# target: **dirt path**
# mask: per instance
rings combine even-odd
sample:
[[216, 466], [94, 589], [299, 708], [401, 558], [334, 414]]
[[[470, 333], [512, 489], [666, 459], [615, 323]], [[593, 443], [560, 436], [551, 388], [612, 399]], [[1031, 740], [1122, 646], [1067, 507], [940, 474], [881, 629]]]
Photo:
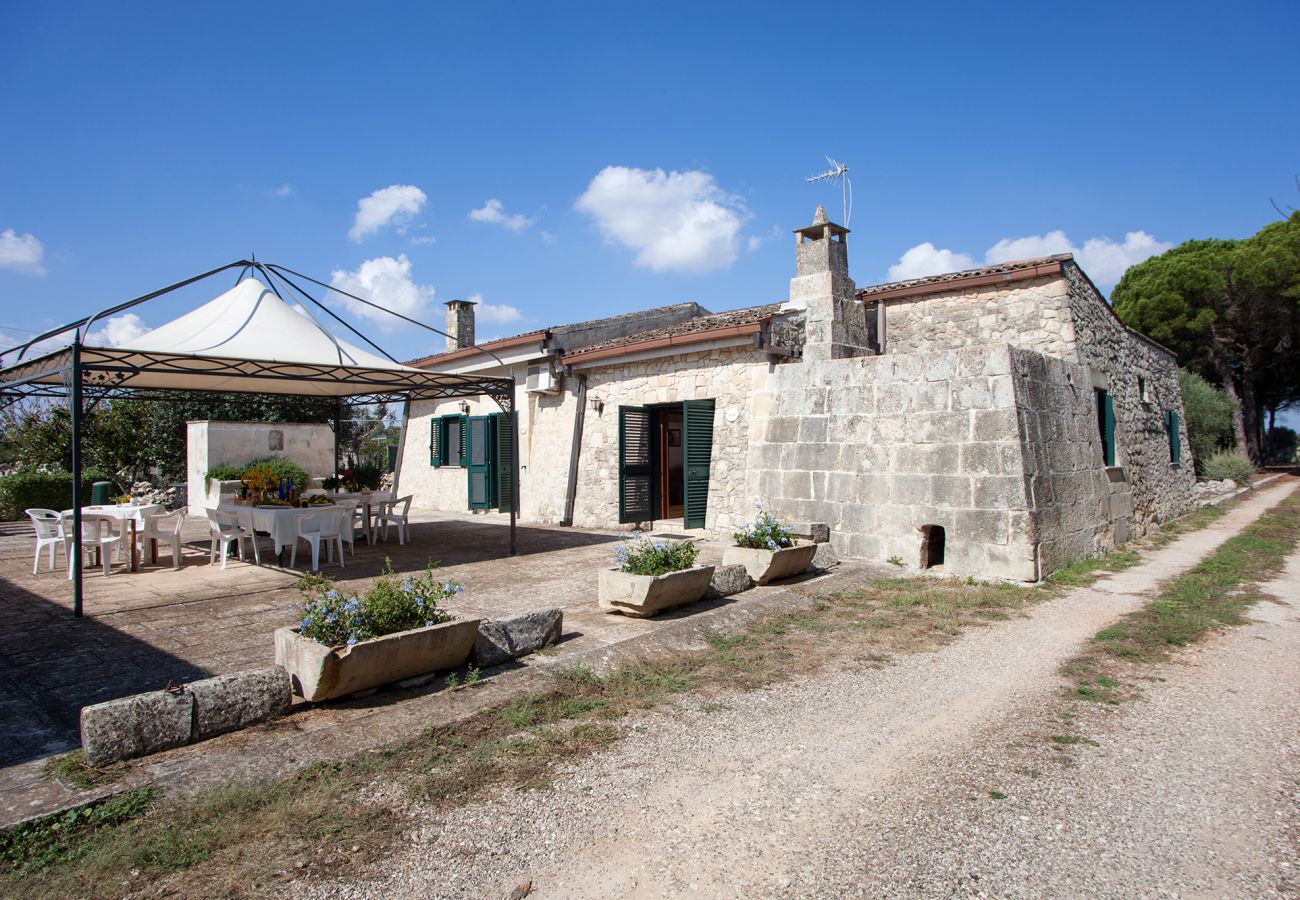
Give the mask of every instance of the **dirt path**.
[[[1288, 846], [1260, 832], [1296, 816], [1269, 806], [1282, 774], [1294, 778], [1298, 693], [1295, 675], [1300, 635], [1294, 611], [1214, 640], [1196, 659], [1226, 653], [1221, 663], [1188, 666], [1109, 721], [1116, 738], [1078, 753], [1079, 765], [1008, 779], [1029, 760], [1052, 753], [1045, 734], [1033, 734], [1059, 694], [1057, 668], [1100, 627], [1143, 602], [1142, 594], [1199, 559], [1292, 490], [1290, 481], [1250, 498], [1210, 528], [1185, 536], [1131, 570], [1038, 607], [1027, 617], [971, 632], [937, 652], [910, 655], [881, 670], [840, 671], [648, 716], [612, 751], [587, 761], [542, 792], [511, 793], [433, 820], [412, 850], [389, 861], [383, 882], [319, 889], [329, 896], [505, 897], [517, 883], [531, 878], [537, 897], [806, 896], [961, 893], [1266, 893], [1286, 860], [1269, 861], [1265, 846]], [[1261, 642], [1252, 632], [1271, 627]]]

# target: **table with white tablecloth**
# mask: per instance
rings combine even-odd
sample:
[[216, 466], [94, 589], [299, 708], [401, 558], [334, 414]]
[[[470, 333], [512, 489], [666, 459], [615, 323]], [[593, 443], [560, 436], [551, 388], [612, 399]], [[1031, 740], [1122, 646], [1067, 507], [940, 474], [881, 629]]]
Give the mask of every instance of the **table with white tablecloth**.
[[277, 554], [292, 546], [298, 537], [298, 523], [302, 518], [315, 515], [340, 517], [339, 530], [345, 543], [351, 543], [353, 538], [351, 509], [353, 505], [349, 500], [328, 506], [290, 507], [263, 507], [224, 502], [217, 507], [219, 511], [235, 515], [241, 527], [269, 534]]
[[346, 500], [352, 500], [365, 509], [364, 522], [364, 535], [368, 543], [374, 543], [371, 533], [371, 524], [376, 507], [391, 501], [394, 497], [393, 492], [381, 490], [368, 491], [346, 492], [342, 491], [326, 494], [330, 497], [341, 501]]
[[[136, 542], [138, 527], [143, 525], [145, 517], [163, 511], [162, 504], [130, 504], [119, 504], [87, 506], [82, 507], [83, 515], [100, 515], [114, 518], [130, 527], [130, 571], [137, 571], [138, 565]], [[63, 514], [70, 522], [74, 510], [64, 510]]]

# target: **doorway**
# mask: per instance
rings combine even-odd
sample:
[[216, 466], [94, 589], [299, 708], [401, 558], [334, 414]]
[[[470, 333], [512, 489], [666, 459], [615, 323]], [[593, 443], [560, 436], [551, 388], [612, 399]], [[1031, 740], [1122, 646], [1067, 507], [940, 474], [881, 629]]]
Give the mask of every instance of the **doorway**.
[[656, 409], [659, 440], [659, 491], [660, 499], [658, 519], [671, 519], [683, 517], [685, 495], [683, 439], [683, 412], [680, 406]]

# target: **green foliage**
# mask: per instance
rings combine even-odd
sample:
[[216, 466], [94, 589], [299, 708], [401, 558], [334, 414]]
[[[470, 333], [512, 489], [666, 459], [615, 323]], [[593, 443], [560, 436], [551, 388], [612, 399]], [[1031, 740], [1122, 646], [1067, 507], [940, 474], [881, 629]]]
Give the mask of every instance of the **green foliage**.
[[359, 595], [339, 592], [331, 578], [315, 573], [306, 574], [297, 584], [304, 598], [290, 611], [301, 616], [298, 629], [303, 636], [330, 647], [347, 646], [389, 634], [451, 621], [455, 617], [438, 606], [465, 589], [462, 584], [438, 580], [433, 563], [420, 575], [399, 577], [394, 571], [390, 560], [386, 560], [382, 575], [369, 590]]
[[1178, 373], [1180, 389], [1184, 406], [1184, 415], [1194, 460], [1199, 468], [1208, 457], [1218, 450], [1230, 447], [1233, 442], [1233, 417], [1237, 407], [1224, 391], [1215, 387], [1200, 375], [1187, 369], [1180, 368]]
[[384, 472], [380, 466], [371, 464], [359, 464], [351, 468], [353, 481], [361, 488], [367, 488], [374, 490], [379, 488], [381, 478]]
[[692, 568], [698, 557], [699, 550], [692, 541], [673, 541], [657, 542], [641, 536], [639, 532], [633, 532], [616, 551], [616, 560], [619, 570], [631, 574], [655, 576]]
[[764, 549], [773, 550], [793, 546], [790, 528], [780, 524], [773, 515], [764, 511], [762, 502], [754, 504], [758, 514], [754, 522], [742, 524], [741, 528], [731, 536], [736, 546], [754, 549]]
[[1275, 426], [1267, 432], [1265, 448], [1265, 463], [1292, 463], [1296, 461], [1297, 455], [1297, 431], [1283, 426]]
[[1256, 471], [1254, 463], [1238, 450], [1222, 450], [1212, 454], [1204, 460], [1202, 468], [1204, 476], [1207, 480], [1216, 481], [1229, 479], [1239, 484], [1248, 484]]
[[0, 834], [0, 871], [22, 874], [36, 873], [55, 865], [76, 860], [94, 849], [96, 830], [121, 825], [143, 816], [152, 802], [149, 788], [139, 788], [101, 802], [69, 810], [22, 824]]
[[205, 488], [209, 487], [212, 481], [245, 480], [252, 469], [262, 469], [275, 477], [277, 483], [284, 484], [288, 479], [292, 479], [296, 490], [305, 490], [310, 483], [310, 475], [295, 461], [282, 457], [264, 457], [239, 465], [225, 463], [208, 470], [205, 479]]
[[[72, 493], [71, 474], [66, 471], [39, 472], [32, 470], [24, 470], [13, 474], [0, 477], [0, 520], [16, 520], [24, 517], [24, 510], [28, 508], [43, 508], [61, 511], [72, 507]], [[109, 474], [100, 470], [88, 469], [83, 472], [83, 505], [90, 502], [91, 485], [96, 481], [114, 481]]]

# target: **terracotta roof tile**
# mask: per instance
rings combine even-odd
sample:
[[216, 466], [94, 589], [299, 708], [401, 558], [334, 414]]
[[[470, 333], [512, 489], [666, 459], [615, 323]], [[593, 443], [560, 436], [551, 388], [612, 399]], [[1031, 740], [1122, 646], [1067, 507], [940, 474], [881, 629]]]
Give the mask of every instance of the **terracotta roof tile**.
[[936, 290], [942, 290], [945, 283], [984, 276], [1011, 273], [1024, 269], [1073, 259], [1073, 255], [1069, 253], [1023, 260], [1008, 261], [979, 268], [869, 286], [859, 289], [859, 295], [868, 295], [921, 286], [934, 285]]
[[566, 348], [566, 355], [637, 344], [660, 339], [701, 332], [738, 325], [751, 324], [773, 316], [780, 310], [781, 303], [774, 303], [703, 316], [672, 325], [637, 333], [616, 339], [582, 347]]

